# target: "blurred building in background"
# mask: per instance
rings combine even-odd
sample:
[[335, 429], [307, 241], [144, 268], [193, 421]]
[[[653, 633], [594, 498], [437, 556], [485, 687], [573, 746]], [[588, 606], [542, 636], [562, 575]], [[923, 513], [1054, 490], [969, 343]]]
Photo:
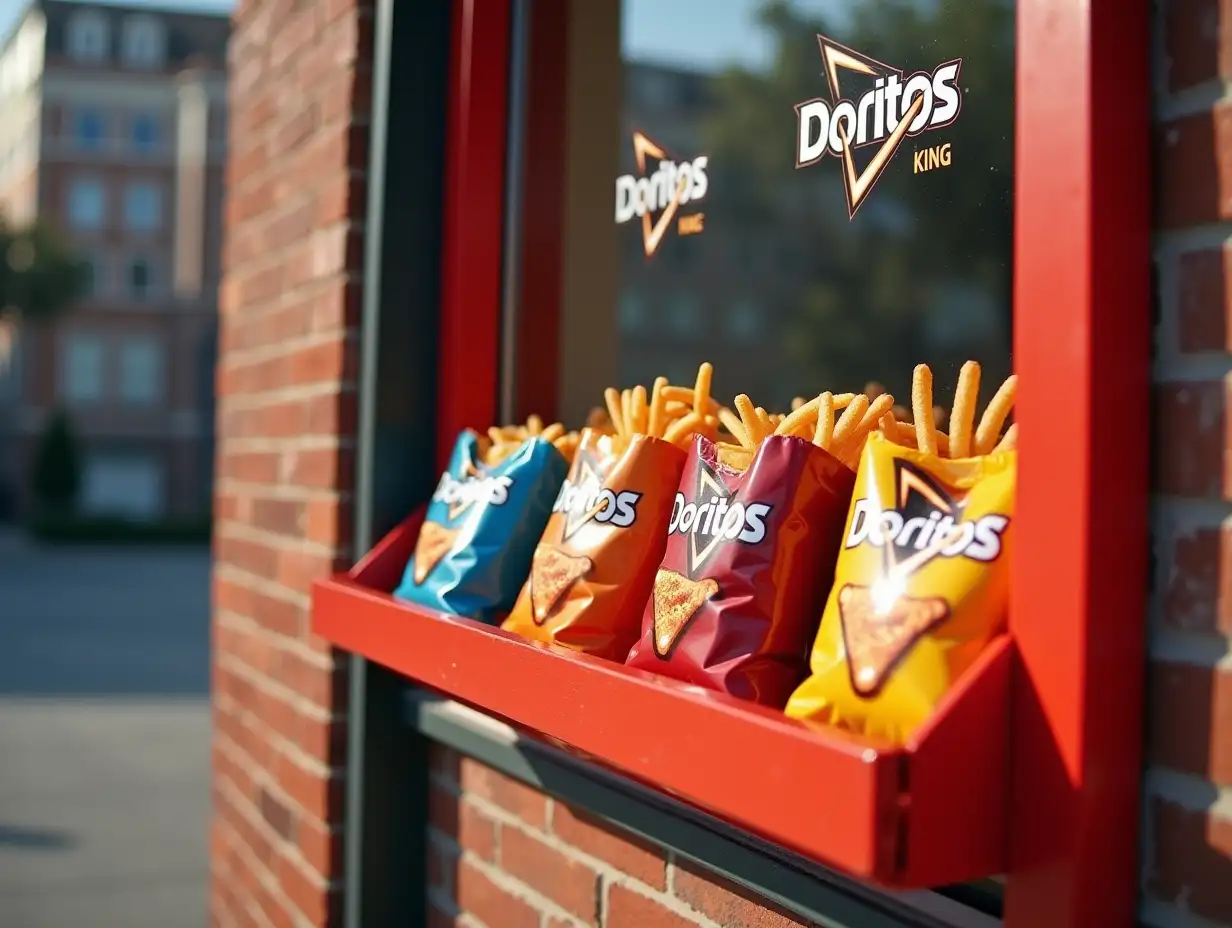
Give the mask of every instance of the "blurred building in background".
[[71, 415], [84, 452], [81, 509], [144, 518], [204, 512], [210, 503], [213, 450], [213, 387], [226, 129], [226, 49], [229, 33], [228, 17], [53, 0], [35, 0], [0, 51], [0, 211], [14, 223], [40, 216], [62, 229], [91, 269], [91, 287], [86, 300], [52, 327], [22, 331], [6, 376], [0, 375], [0, 489], [23, 499], [31, 450], [49, 412], [61, 407]]

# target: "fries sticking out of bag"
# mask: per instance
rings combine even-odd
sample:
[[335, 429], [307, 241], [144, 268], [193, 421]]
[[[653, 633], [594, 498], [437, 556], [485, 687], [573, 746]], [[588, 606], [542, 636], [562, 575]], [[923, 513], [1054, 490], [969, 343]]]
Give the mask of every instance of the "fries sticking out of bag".
[[712, 439], [716, 437], [719, 426], [719, 405], [710, 396], [713, 367], [709, 362], [700, 364], [694, 387], [673, 386], [663, 377], [657, 378], [649, 392], [641, 385], [621, 391], [609, 386], [604, 395], [607, 413], [618, 447], [624, 447], [632, 436], [640, 434], [663, 440], [682, 448], [687, 448], [694, 435], [700, 433]]
[[[958, 459], [1014, 450], [1017, 446], [1017, 426], [1013, 424], [1006, 430], [1005, 423], [1012, 413], [1018, 378], [1013, 374], [1004, 381], [991, 399], [977, 423], [976, 416], [981, 375], [980, 364], [968, 360], [960, 370], [953, 406], [948, 416], [934, 404], [933, 375], [928, 365], [920, 364], [914, 369], [912, 393], [912, 422], [908, 423], [893, 415], [884, 417], [878, 423], [878, 429], [885, 437], [896, 444], [946, 458]], [[948, 420], [948, 431], [942, 424]]]
[[865, 394], [834, 394], [826, 392], [810, 400], [793, 400], [791, 413], [780, 416], [769, 414], [761, 407], [754, 407], [748, 396], [742, 394], [734, 400], [735, 410], [720, 409], [718, 418], [735, 441], [720, 441], [717, 445], [720, 461], [737, 470], [747, 467], [761, 442], [772, 434], [807, 438], [855, 471], [867, 435], [876, 429], [881, 418], [891, 414], [894, 398], [883, 391], [873, 399]]
[[536, 438], [553, 445], [567, 460], [571, 461], [579, 440], [578, 432], [567, 432], [562, 424], [558, 422], [545, 426], [539, 415], [530, 415], [525, 424], [488, 428], [480, 443], [480, 455], [484, 464], [491, 466], [503, 461], [529, 439]]

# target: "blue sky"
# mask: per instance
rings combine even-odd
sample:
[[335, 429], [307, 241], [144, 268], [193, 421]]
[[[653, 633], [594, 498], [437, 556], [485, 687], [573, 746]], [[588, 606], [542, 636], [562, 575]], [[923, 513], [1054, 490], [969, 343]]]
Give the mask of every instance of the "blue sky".
[[[623, 0], [625, 53], [631, 56], [705, 69], [736, 62], [755, 67], [766, 62], [771, 50], [765, 38], [750, 31], [750, 20], [760, 0]], [[125, 5], [152, 6], [185, 10], [231, 10], [232, 0], [125, 0]], [[26, 4], [26, 0], [0, 0], [0, 36], [7, 35]], [[806, 11], [831, 10], [849, 0], [795, 0], [795, 6]]]

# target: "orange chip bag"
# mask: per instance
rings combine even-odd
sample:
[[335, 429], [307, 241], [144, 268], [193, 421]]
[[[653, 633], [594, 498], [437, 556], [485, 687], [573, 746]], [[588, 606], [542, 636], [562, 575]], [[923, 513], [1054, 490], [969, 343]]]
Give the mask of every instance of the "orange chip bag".
[[949, 459], [898, 444], [873, 433], [864, 447], [832, 589], [811, 654], [810, 675], [792, 694], [785, 710], [790, 717], [822, 721], [862, 733], [904, 741], [928, 718], [946, 692], [1004, 626], [1008, 596], [1017, 452], [1010, 449], [976, 457]]
[[583, 431], [568, 477], [560, 491], [547, 526], [534, 555], [531, 574], [502, 628], [532, 640], [554, 644], [622, 662], [640, 633], [643, 609], [651, 593], [667, 539], [667, 526], [687, 453], [674, 443], [644, 434], [631, 434], [624, 439], [589, 428]]

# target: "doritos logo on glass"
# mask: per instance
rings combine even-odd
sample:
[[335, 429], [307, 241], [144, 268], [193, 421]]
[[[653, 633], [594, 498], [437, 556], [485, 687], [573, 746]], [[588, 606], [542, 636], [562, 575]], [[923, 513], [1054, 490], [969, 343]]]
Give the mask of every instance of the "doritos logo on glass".
[[413, 554], [395, 596], [440, 611], [492, 622], [511, 607], [531, 567], [534, 546], [551, 513], [552, 505], [569, 464], [549, 440], [531, 436], [494, 464], [483, 463], [479, 436], [467, 430], [460, 435], [449, 464], [435, 489]]
[[[829, 155], [839, 159], [850, 219], [856, 215], [906, 139], [954, 124], [961, 110], [962, 92], [959, 83], [962, 59], [955, 59], [938, 64], [932, 71], [920, 71], [905, 77], [902, 69], [879, 61], [820, 35], [816, 36], [831, 99], [814, 98], [796, 105], [797, 169], [813, 165]], [[913, 167], [915, 174], [951, 163], [951, 146], [940, 146], [929, 160], [916, 157]], [[856, 166], [854, 148], [869, 147], [873, 152], [862, 168]], [[860, 85], [858, 96], [847, 86], [853, 82]]]
[[639, 631], [643, 606], [648, 599], [663, 550], [673, 497], [686, 454], [668, 441], [636, 433], [624, 439], [588, 429], [583, 432], [570, 472], [556, 499], [550, 520], [533, 555], [531, 574], [503, 628], [533, 640], [550, 643], [613, 660], [623, 660]]
[[681, 210], [704, 199], [708, 190], [708, 156], [703, 155], [686, 160], [678, 160], [668, 154], [666, 149], [641, 132], [635, 131], [632, 136], [637, 173], [617, 177], [615, 219], [618, 225], [640, 217], [644, 253], [647, 260], [657, 252], [674, 220], [678, 236], [696, 234], [704, 230], [704, 214], [697, 212], [680, 215]]
[[644, 611], [641, 634], [626, 663], [780, 709], [805, 672], [807, 651], [829, 583], [854, 480], [852, 471], [827, 452], [806, 439], [778, 434], [761, 439], [746, 469], [722, 463], [718, 447], [703, 437], [697, 438], [686, 463], [669, 522], [667, 544], [651, 598]]
[[793, 693], [786, 710], [792, 717], [820, 719], [861, 732], [903, 740], [928, 718], [936, 704], [1004, 623], [1009, 579], [1008, 551], [1012, 534], [1016, 454], [1010, 451], [950, 460], [896, 444], [878, 435], [870, 437], [863, 454], [835, 580], [811, 656], [811, 676]]

